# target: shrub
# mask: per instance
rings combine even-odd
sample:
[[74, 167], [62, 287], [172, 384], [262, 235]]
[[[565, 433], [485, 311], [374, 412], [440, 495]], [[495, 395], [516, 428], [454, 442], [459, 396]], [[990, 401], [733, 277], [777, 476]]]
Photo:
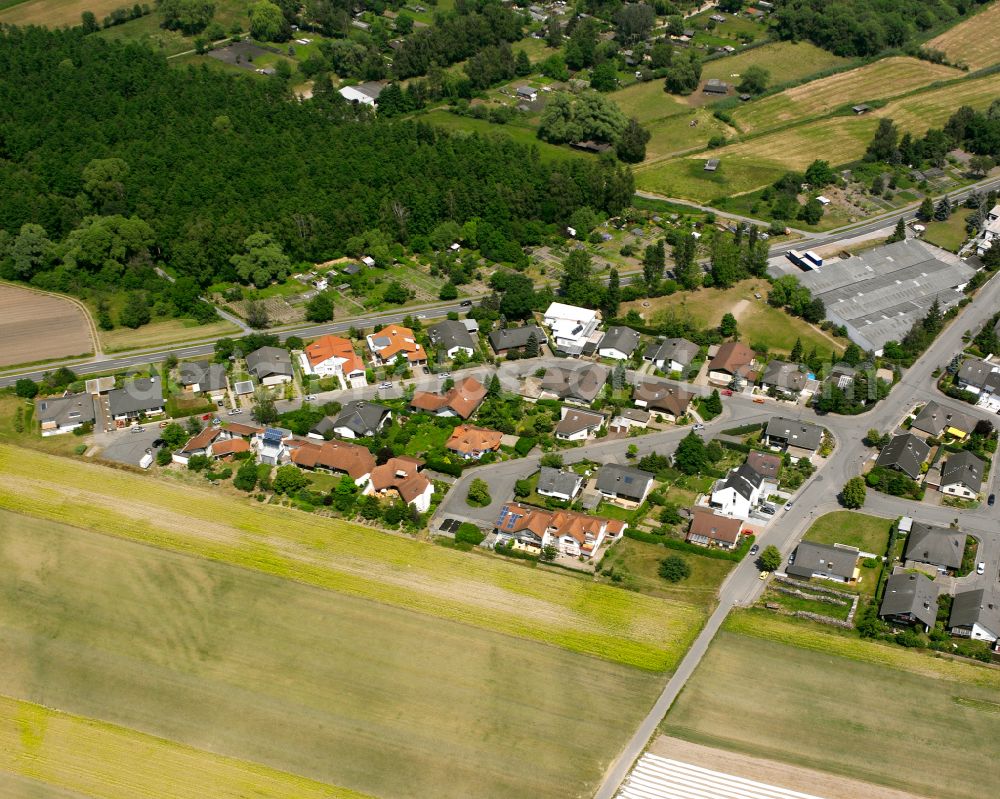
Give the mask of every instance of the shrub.
[[484, 507], [493, 502], [489, 492], [489, 486], [485, 481], [479, 478], [475, 478], [470, 483], [467, 494], [467, 504], [476, 507]]
[[484, 539], [484, 535], [476, 525], [468, 522], [463, 522], [459, 527], [455, 534], [455, 541], [459, 543], [467, 543], [477, 547]]
[[670, 555], [661, 561], [659, 567], [658, 572], [661, 577], [669, 582], [677, 583], [690, 576], [691, 568], [687, 561], [679, 555]]

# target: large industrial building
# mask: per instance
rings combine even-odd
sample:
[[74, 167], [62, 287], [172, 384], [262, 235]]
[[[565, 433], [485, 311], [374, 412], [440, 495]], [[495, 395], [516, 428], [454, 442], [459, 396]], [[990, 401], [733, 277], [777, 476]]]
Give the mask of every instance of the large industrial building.
[[887, 342], [901, 340], [916, 321], [924, 316], [936, 298], [944, 310], [963, 299], [962, 289], [976, 271], [954, 255], [918, 240], [910, 239], [873, 249], [843, 260], [826, 261], [822, 267], [804, 270], [785, 259], [772, 262], [772, 275], [793, 274], [816, 297], [824, 301], [827, 319], [846, 328], [851, 339], [864, 349], [880, 354]]

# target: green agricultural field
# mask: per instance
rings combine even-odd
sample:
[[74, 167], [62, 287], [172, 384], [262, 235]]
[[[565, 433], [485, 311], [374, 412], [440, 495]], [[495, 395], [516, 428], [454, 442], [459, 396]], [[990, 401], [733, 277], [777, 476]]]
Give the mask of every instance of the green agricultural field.
[[891, 520], [851, 511], [838, 511], [826, 514], [815, 520], [803, 537], [803, 540], [830, 545], [837, 543], [856, 547], [860, 550], [881, 555], [886, 551], [891, 524]]
[[977, 79], [960, 81], [947, 86], [923, 92], [895, 100], [875, 112], [875, 116], [892, 118], [902, 130], [921, 136], [929, 127], [940, 126], [961, 106], [966, 105], [978, 110], [985, 110], [998, 96], [998, 80], [996, 75], [988, 75]]
[[[977, 766], [993, 757], [1000, 728], [1000, 675], [982, 667], [938, 661], [926, 656], [889, 647], [848, 638], [811, 632], [806, 626], [784, 623], [789, 643], [721, 631], [662, 725], [665, 733], [694, 742], [812, 768], [942, 799], [974, 799], [1000, 793], [1000, 774]], [[813, 650], [793, 645], [797, 634], [827, 639], [828, 648]], [[766, 615], [759, 613], [740, 613], [739, 627], [751, 629]], [[844, 657], [837, 651], [850, 646], [859, 657]], [[883, 658], [880, 649], [893, 653]], [[738, 718], [751, 723], [733, 723]]]
[[740, 107], [733, 112], [733, 117], [744, 132], [764, 130], [792, 122], [826, 114], [844, 106], [894, 97], [941, 80], [959, 77], [963, 74], [956, 69], [906, 57], [893, 57], [797, 86]]
[[133, 799], [137, 796], [169, 797], [173, 799], [245, 799], [249, 785], [256, 795], [280, 799], [367, 799], [364, 795], [251, 763], [188, 747], [126, 728], [60, 712], [32, 703], [0, 696], [0, 795], [11, 797], [93, 797], [103, 799]]
[[14, 511], [286, 578], [343, 594], [538, 642], [653, 671], [674, 669], [705, 615], [695, 607], [550, 574], [543, 574], [522, 565], [480, 554], [452, 551], [400, 536], [377, 533], [359, 525], [237, 499], [219, 491], [188, 487], [0, 444], [0, 508]]
[[484, 120], [460, 116], [441, 110], [419, 115], [416, 119], [453, 131], [462, 131], [484, 135], [500, 135], [507, 136], [520, 144], [537, 147], [542, 159], [549, 160], [573, 157], [582, 158], [593, 157], [586, 153], [566, 147], [554, 145], [538, 139], [534, 128], [524, 124], [513, 124], [497, 125]]
[[849, 60], [834, 55], [807, 42], [779, 42], [769, 44], [730, 56], [705, 62], [702, 72], [702, 78], [718, 78], [727, 82], [738, 83], [738, 76], [750, 66], [761, 66], [770, 72], [770, 86], [803, 79], [811, 75], [848, 64]]
[[[824, 332], [804, 321], [766, 303], [769, 285], [763, 280], [746, 280], [728, 289], [701, 289], [696, 292], [679, 292], [672, 295], [641, 301], [650, 303], [649, 307], [643, 307], [641, 302], [627, 303], [622, 308], [623, 313], [633, 308], [642, 314], [645, 320], [654, 324], [666, 313], [687, 315], [700, 327], [717, 327], [725, 313], [732, 313], [737, 319], [741, 337], [744, 341], [763, 344], [773, 351], [790, 352], [797, 338], [801, 339], [807, 353], [814, 345], [821, 356], [826, 357], [835, 349], [839, 351], [847, 344], [846, 340], [833, 339]], [[754, 298], [755, 292], [762, 295], [761, 301]]]
[[[203, 758], [211, 768], [218, 756], [258, 764], [312, 781], [380, 797], [560, 797], [587, 794], [657, 693], [659, 676], [552, 647], [320, 589], [262, 573], [0, 511], [0, 694], [131, 730], [160, 740], [168, 763], [176, 744], [202, 752], [189, 754], [193, 771]], [[55, 739], [48, 754], [58, 764], [79, 756], [78, 743]], [[32, 723], [22, 725], [22, 746], [45, 745], [45, 722]], [[165, 779], [155, 760], [142, 759], [144, 780]], [[509, 769], [510, 760], [532, 763], [529, 769]], [[578, 701], [582, 685], [589, 687], [587, 703]]]
[[676, 97], [665, 92], [662, 79], [635, 83], [628, 87], [617, 91], [608, 95], [626, 116], [635, 118], [642, 123], [690, 112], [689, 106]]
[[926, 43], [925, 48], [943, 51], [951, 61], [968, 65], [970, 69], [977, 70], [1000, 62], [1000, 49], [996, 46], [1000, 38], [1000, 2], [993, 2], [989, 7], [972, 17], [963, 21], [949, 30]]
[[123, 41], [138, 42], [167, 56], [193, 50], [195, 39], [186, 37], [178, 31], [167, 30], [161, 27], [162, 17], [157, 11], [153, 13], [101, 31], [94, 35], [112, 41]]

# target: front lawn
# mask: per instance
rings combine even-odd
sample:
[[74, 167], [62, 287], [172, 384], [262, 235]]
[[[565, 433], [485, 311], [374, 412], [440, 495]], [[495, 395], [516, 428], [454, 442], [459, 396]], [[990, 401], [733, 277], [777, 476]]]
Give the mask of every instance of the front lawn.
[[891, 520], [851, 511], [837, 511], [820, 517], [812, 524], [802, 540], [825, 544], [839, 543], [881, 556], [886, 550], [891, 524]]

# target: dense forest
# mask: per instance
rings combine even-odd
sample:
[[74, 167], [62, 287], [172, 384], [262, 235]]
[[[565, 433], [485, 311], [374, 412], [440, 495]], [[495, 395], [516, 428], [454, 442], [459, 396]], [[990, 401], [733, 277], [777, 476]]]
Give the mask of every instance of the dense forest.
[[807, 40], [838, 55], [849, 57], [874, 55], [886, 49], [903, 47], [919, 34], [943, 24], [953, 22], [987, 0], [936, 0], [930, 3], [923, 0], [776, 0], [773, 24], [779, 37], [784, 39]]
[[[481, 243], [495, 255], [519, 254], [521, 245], [536, 242], [584, 205], [614, 213], [628, 204], [634, 188], [630, 172], [612, 159], [542, 163], [535, 151], [506, 139], [448, 134], [419, 123], [378, 120], [344, 101], [332, 88], [303, 103], [292, 99], [284, 82], [229, 75], [205, 68], [170, 69], [163, 58], [141, 47], [104, 41], [75, 30], [30, 29], [5, 29], [0, 36], [0, 240], [8, 275], [67, 290], [119, 281], [138, 263], [160, 262], [204, 285], [217, 279], [241, 279], [231, 257], [247, 251], [247, 238], [263, 233], [293, 261], [325, 259], [346, 252], [348, 239], [364, 236], [419, 248], [442, 220], [475, 221]], [[17, 251], [18, 274], [11, 274], [11, 254]]]

